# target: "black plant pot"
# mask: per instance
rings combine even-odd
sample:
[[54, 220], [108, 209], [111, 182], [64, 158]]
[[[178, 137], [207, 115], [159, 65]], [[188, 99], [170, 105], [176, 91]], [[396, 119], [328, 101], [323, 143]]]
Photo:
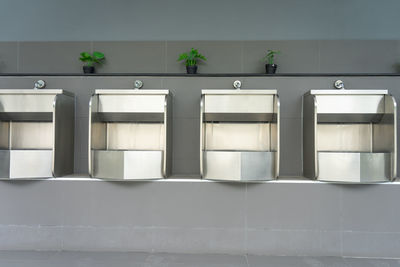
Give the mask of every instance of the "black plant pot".
[[198, 66], [196, 65], [192, 65], [194, 66], [186, 66], [187, 74], [196, 74], [197, 72], [197, 70]]
[[95, 73], [95, 67], [93, 66], [83, 66], [83, 72], [87, 74], [94, 73]]
[[275, 74], [278, 66], [275, 64], [267, 64], [265, 65], [266, 69], [266, 74]]

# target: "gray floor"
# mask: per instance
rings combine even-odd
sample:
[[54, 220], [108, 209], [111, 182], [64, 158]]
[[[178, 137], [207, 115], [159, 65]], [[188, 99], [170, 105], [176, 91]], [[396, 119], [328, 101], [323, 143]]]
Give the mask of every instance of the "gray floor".
[[328, 267], [332, 266], [361, 267], [385, 267], [400, 266], [400, 260], [386, 259], [363, 259], [332, 257], [293, 257], [271, 256], [251, 256], [200, 254], [178, 254], [127, 252], [43, 252], [21, 251], [0, 251], [0, 267], [11, 267], [81, 267], [85, 266], [92, 267], [111, 267], [129, 266], [152, 267], [170, 266], [177, 267], [220, 267], [224, 266], [228, 267], [257, 267], [261, 266], [266, 267], [270, 266], [277, 267]]

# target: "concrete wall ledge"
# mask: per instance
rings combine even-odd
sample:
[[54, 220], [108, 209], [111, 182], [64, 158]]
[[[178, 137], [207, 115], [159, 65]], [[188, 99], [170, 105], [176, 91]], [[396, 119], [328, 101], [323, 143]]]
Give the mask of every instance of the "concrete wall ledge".
[[313, 180], [309, 179], [305, 177], [281, 177], [275, 180], [261, 181], [236, 181], [214, 180], [201, 179], [200, 176], [193, 175], [183, 176], [172, 176], [169, 178], [163, 179], [145, 180], [147, 179], [139, 180], [127, 180], [109, 179], [111, 180], [103, 179], [91, 178], [87, 175], [74, 174], [62, 177], [52, 178], [29, 178], [25, 179], [21, 178], [15, 179], [6, 179], [0, 178], [0, 181], [13, 182], [17, 183], [21, 181], [76, 181], [107, 182], [125, 182], [129, 183], [152, 182], [172, 183], [176, 182], [197, 183], [216, 183], [251, 184], [318, 184], [332, 184], [355, 185], [359, 184], [362, 185], [379, 185], [377, 184], [386, 185], [400, 185], [400, 178], [396, 178], [393, 182], [362, 183], [348, 183], [328, 182]]

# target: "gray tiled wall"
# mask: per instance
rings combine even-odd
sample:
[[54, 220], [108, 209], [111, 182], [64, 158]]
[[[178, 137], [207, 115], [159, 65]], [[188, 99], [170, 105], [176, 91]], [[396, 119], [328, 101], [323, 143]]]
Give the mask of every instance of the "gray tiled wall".
[[[400, 246], [399, 215], [396, 204], [400, 199], [400, 184], [358, 185], [339, 185], [295, 180], [252, 184], [239, 184], [177, 179], [168, 181], [146, 182], [56, 181], [1, 181], [0, 186], [0, 250], [88, 250], [208, 253], [333, 256], [374, 257], [400, 258]], [[77, 173], [87, 173], [87, 135], [88, 105], [89, 97], [96, 88], [131, 88], [135, 79], [144, 80], [144, 89], [169, 88], [173, 94], [173, 174], [188, 177], [199, 173], [199, 108], [200, 92], [202, 88], [231, 88], [233, 80], [242, 79], [243, 89], [258, 88], [277, 88], [281, 101], [281, 164], [281, 175], [292, 177], [302, 175], [301, 96], [310, 88], [332, 88], [333, 80], [343, 79], [346, 87], [363, 89], [386, 88], [399, 100], [400, 96], [400, 76], [372, 77], [240, 77], [236, 77], [170, 77], [126, 76], [106, 77], [70, 76], [0, 77], [0, 88], [31, 88], [35, 79], [44, 78], [50, 88], [63, 88], [76, 94], [75, 169]]]
[[98, 68], [98, 73], [179, 73], [185, 71], [184, 64], [177, 62], [178, 55], [193, 47], [197, 48], [209, 59], [205, 62], [200, 64], [199, 73], [265, 73], [265, 68], [262, 59], [267, 49], [275, 49], [283, 52], [275, 58], [278, 65], [278, 73], [387, 73], [400, 72], [400, 40], [287, 40], [285, 41], [151, 41], [65, 42], [0, 42], [0, 73], [81, 73], [81, 64], [79, 60], [79, 53], [85, 51], [101, 51], [105, 53], [107, 59], [104, 65]]
[[398, 224], [400, 217], [396, 203], [400, 200], [400, 184], [356, 185], [340, 185], [312, 182], [276, 182], [252, 184], [239, 184], [183, 180], [133, 183], [89, 181], [51, 181], [0, 182], [0, 250], [66, 250], [206, 253], [315, 256], [340, 256], [400, 258], [400, 235]]

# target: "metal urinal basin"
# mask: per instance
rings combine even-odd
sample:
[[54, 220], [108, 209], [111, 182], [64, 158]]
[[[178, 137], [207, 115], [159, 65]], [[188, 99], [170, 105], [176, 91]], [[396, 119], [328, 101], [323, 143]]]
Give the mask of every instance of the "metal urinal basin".
[[394, 98], [385, 90], [311, 90], [304, 95], [303, 112], [303, 153], [304, 173], [306, 177], [324, 181], [336, 182], [363, 183], [390, 181], [396, 177], [397, 167], [397, 136], [396, 103]]
[[43, 89], [39, 90], [27, 89], [0, 89], [0, 178], [20, 179], [39, 178], [57, 177], [73, 173], [74, 139], [74, 95], [62, 89]]
[[279, 174], [279, 100], [276, 90], [215, 90], [202, 90], [200, 126], [200, 167], [202, 177], [206, 179], [237, 181], [256, 181], [276, 179]]

